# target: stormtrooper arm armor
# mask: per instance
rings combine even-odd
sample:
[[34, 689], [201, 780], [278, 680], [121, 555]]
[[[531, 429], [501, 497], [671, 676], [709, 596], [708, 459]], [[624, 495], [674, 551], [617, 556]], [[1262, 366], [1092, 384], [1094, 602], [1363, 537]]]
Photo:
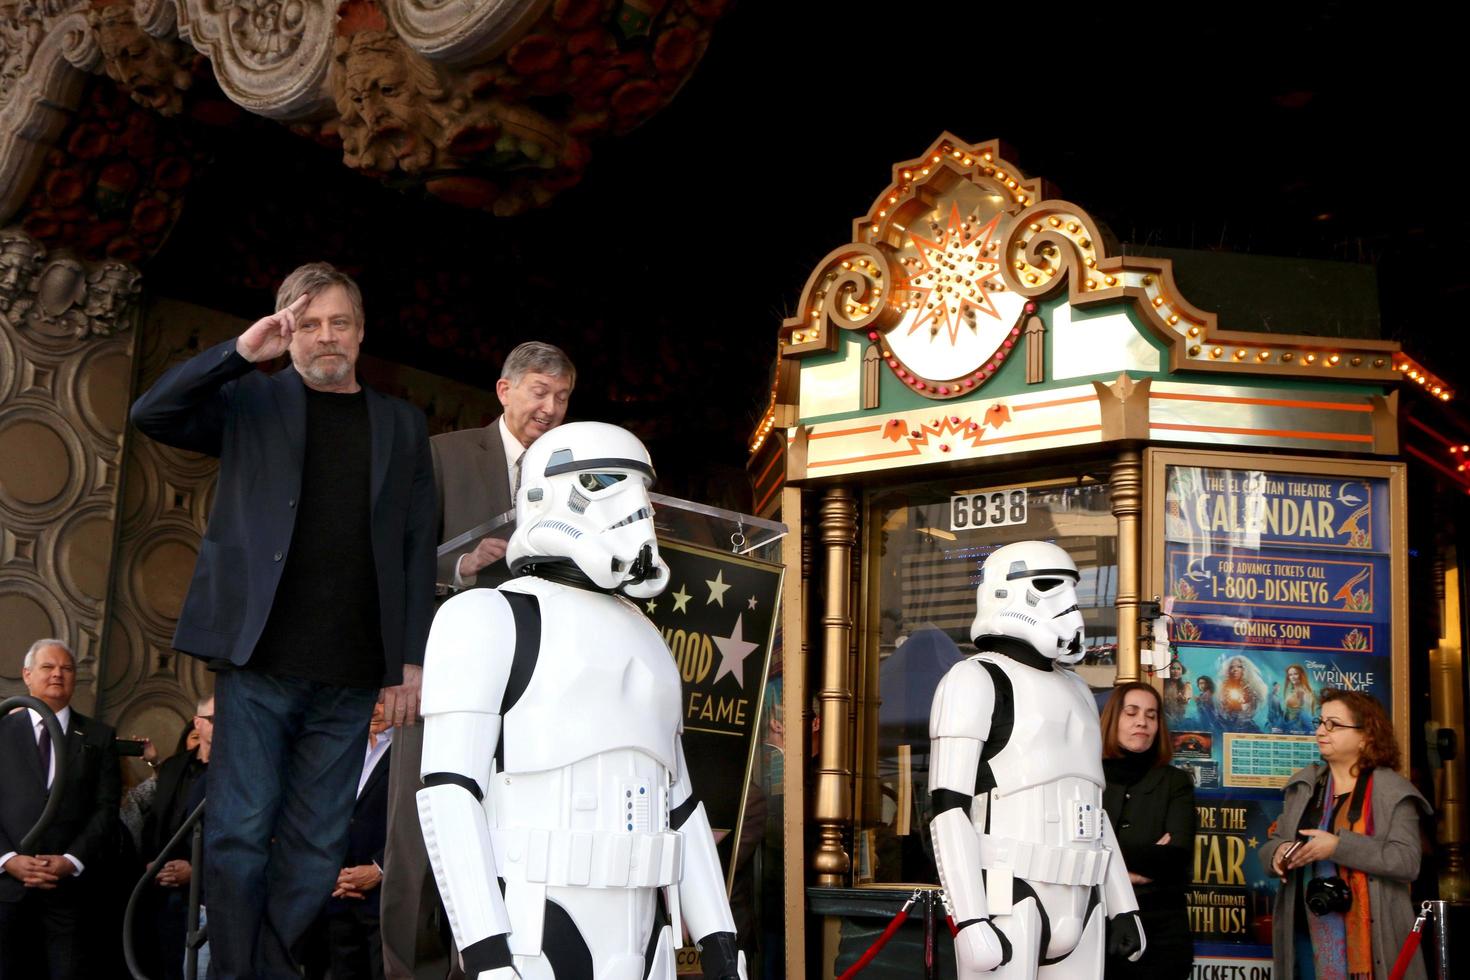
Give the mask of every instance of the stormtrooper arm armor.
[[701, 948], [706, 977], [746, 976], [744, 954], [737, 951], [735, 926], [730, 908], [715, 842], [703, 803], [695, 796], [680, 738], [677, 747], [677, 776], [670, 795], [670, 827], [683, 836], [683, 867], [677, 895], [670, 895], [669, 908], [673, 911], [676, 938], [679, 932], [680, 914], [688, 921], [689, 932]]
[[935, 693], [930, 720], [930, 797], [935, 814], [930, 824], [938, 871], [959, 931], [954, 942], [961, 966], [980, 971], [993, 969], [1010, 959], [1009, 943], [991, 924], [981, 867], [980, 844], [970, 817], [981, 751], [989, 734], [996, 701], [994, 684], [984, 668], [973, 659], [957, 663], [943, 678]]
[[504, 597], [492, 590], [473, 590], [454, 597], [442, 606], [432, 625], [426, 653], [422, 703], [425, 728], [421, 772], [425, 786], [416, 794], [420, 821], [429, 859], [468, 975], [512, 966], [506, 936], [511, 927], [501, 892], [484, 804], [501, 727], [500, 708], [511, 666], [516, 634], [513, 617]]
[[1121, 850], [1105, 810], [1102, 814], [1103, 824], [1103, 839], [1111, 853], [1102, 887], [1103, 910], [1109, 921], [1109, 954], [1126, 957], [1130, 962], [1136, 962], [1146, 949], [1146, 938], [1137, 914], [1138, 906]]

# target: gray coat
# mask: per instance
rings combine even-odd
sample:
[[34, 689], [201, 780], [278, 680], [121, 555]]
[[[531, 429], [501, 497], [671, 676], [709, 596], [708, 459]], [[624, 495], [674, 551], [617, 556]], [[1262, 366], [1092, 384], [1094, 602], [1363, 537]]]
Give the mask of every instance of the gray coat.
[[[1372, 789], [1372, 815], [1375, 832], [1371, 837], [1348, 831], [1342, 833], [1332, 861], [1368, 873], [1375, 980], [1386, 980], [1401, 947], [1416, 918], [1409, 887], [1419, 874], [1421, 856], [1420, 813], [1431, 814], [1432, 807], [1410, 783], [1392, 770], [1374, 770]], [[1269, 869], [1277, 848], [1291, 842], [1326, 764], [1318, 763], [1295, 772], [1284, 787], [1284, 806], [1274, 833], [1259, 849], [1262, 866]], [[1293, 873], [1279, 890], [1274, 907], [1273, 933], [1274, 977], [1292, 977], [1298, 874]], [[1405, 980], [1427, 980], [1422, 954], [1415, 955]]]

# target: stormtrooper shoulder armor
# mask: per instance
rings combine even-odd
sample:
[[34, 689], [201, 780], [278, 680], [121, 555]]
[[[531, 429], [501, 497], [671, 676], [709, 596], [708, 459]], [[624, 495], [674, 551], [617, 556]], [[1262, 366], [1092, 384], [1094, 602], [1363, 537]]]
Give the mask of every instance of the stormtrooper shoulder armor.
[[425, 715], [464, 711], [498, 713], [514, 659], [516, 632], [515, 618], [507, 600], [498, 590], [474, 589], [459, 594], [445, 602], [434, 618], [427, 643], [422, 692], [421, 710]]
[[956, 664], [946, 673], [938, 686], [932, 703], [929, 734], [930, 738], [959, 737], [985, 741], [990, 737], [991, 721], [996, 703], [995, 685], [987, 670], [977, 659], [972, 657]]

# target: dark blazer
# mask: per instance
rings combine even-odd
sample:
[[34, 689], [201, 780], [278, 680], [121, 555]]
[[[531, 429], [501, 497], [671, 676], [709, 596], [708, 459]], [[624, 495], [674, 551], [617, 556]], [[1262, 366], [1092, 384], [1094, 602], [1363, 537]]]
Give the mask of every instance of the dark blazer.
[[[356, 800], [349, 826], [347, 851], [342, 863], [343, 868], [375, 863], [381, 869], [384, 865], [387, 825], [387, 806], [389, 791], [389, 761], [394, 748], [390, 745], [375, 767], [361, 793]], [[366, 893], [363, 900], [334, 898], [330, 899], [326, 910], [330, 915], [345, 912], [362, 913], [371, 918], [378, 917], [381, 889], [381, 885]]]
[[[73, 709], [65, 741], [66, 777], [52, 789], [62, 793], [61, 803], [50, 825], [36, 843], [34, 854], [71, 854], [86, 866], [82, 878], [94, 878], [97, 871], [115, 851], [120, 797], [120, 778], [112, 727], [81, 714]], [[31, 829], [46, 803], [47, 791], [28, 711], [18, 711], [0, 718], [0, 855], [16, 849], [23, 837]], [[0, 872], [0, 901], [17, 902], [28, 892], [16, 878]]]
[[[305, 385], [291, 366], [268, 376], [238, 354], [232, 338], [167, 371], [132, 407], [131, 420], [142, 432], [167, 445], [220, 458], [216, 498], [174, 638], [175, 648], [204, 659], [222, 658], [242, 666], [250, 660], [269, 615], [291, 545], [304, 456], [306, 411]], [[434, 490], [425, 416], [418, 408], [365, 387], [371, 431], [371, 540], [378, 583], [386, 685], [401, 683], [403, 663], [421, 665], [434, 600]]]
[[[430, 440], [436, 491], [436, 503], [439, 543], [449, 540], [511, 509], [515, 505], [510, 495], [508, 468], [498, 418], [487, 426], [436, 435]], [[438, 582], [451, 585], [459, 558], [475, 548], [478, 540], [438, 559]], [[508, 578], [509, 574], [503, 559], [481, 571], [472, 585], [493, 586]], [[503, 532], [508, 540], [513, 524]]]

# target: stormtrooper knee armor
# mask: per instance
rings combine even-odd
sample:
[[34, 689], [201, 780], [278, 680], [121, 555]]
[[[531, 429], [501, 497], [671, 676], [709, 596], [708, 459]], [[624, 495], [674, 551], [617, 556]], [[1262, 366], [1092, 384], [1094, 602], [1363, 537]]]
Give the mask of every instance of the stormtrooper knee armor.
[[654, 475], [647, 452], [635, 436], [614, 426], [584, 421], [555, 428], [526, 450], [507, 560], [517, 577], [499, 588], [467, 591], [445, 603], [433, 622], [426, 657], [422, 707], [426, 726], [418, 809], [430, 860], [468, 976], [614, 980], [673, 979], [681, 919], [700, 943], [706, 977], [745, 978], [712, 833], [689, 779], [681, 745], [682, 701], [678, 672], [658, 632], [626, 597], [651, 598], [667, 585], [668, 569], [659, 557], [648, 491]]
[[1098, 713], [1088, 685], [1070, 669], [1083, 655], [1083, 620], [1076, 603], [1077, 568], [1065, 551], [1046, 542], [1021, 542], [999, 548], [983, 563], [971, 635], [980, 653], [955, 665], [939, 684], [932, 706], [930, 788], [935, 815], [930, 824], [940, 875], [960, 930], [954, 942], [960, 978], [991, 972], [1006, 979], [1091, 980], [1102, 975], [1105, 952], [1137, 959], [1145, 948], [1136, 900], [1102, 805], [1104, 782]]

